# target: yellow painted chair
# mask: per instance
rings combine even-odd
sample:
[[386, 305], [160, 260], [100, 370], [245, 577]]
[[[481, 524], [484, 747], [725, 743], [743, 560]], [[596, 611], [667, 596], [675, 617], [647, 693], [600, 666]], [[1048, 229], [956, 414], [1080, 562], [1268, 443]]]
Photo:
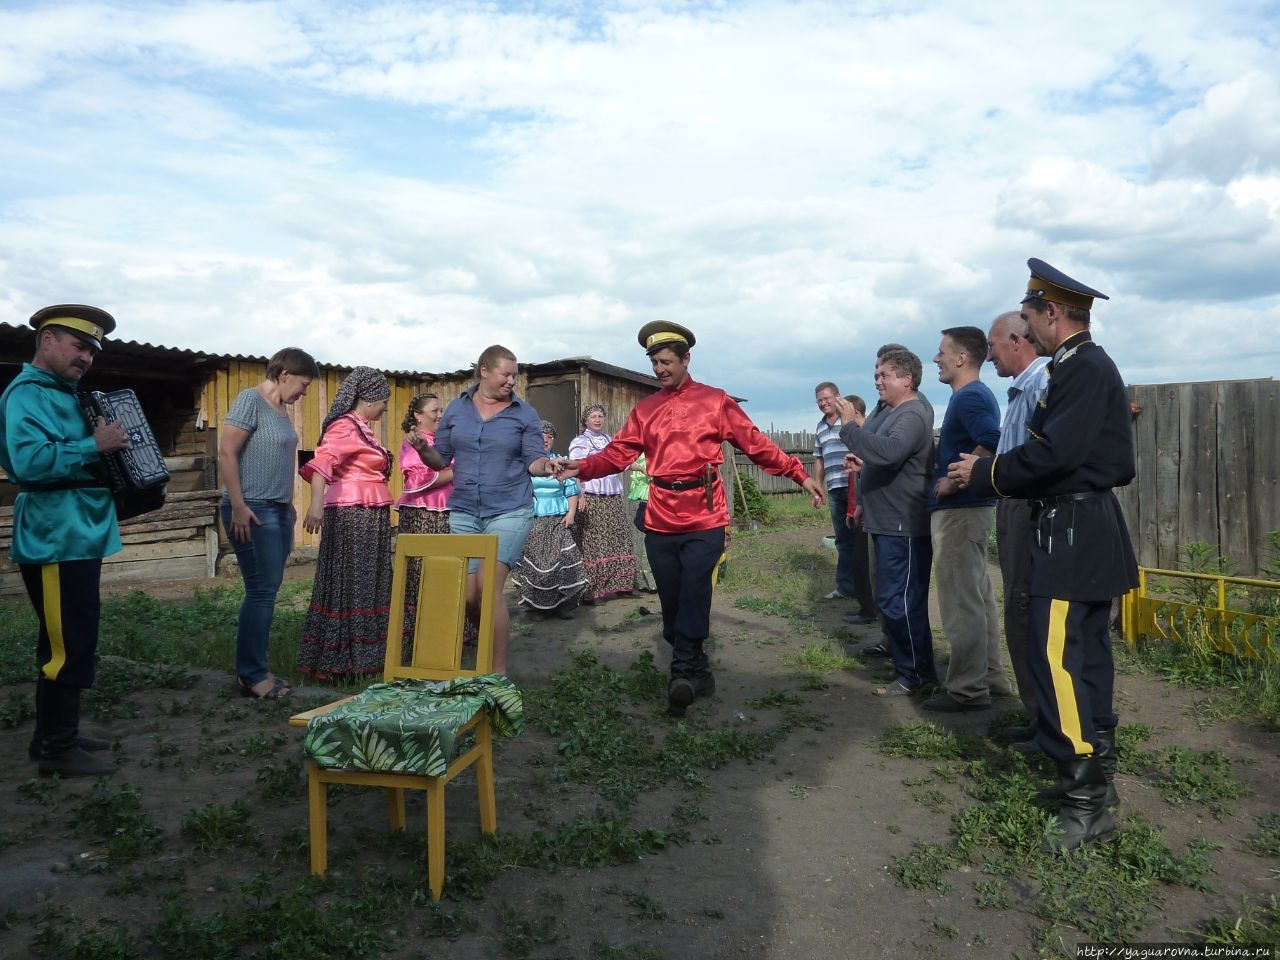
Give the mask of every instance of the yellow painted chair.
[[[384, 674], [385, 683], [407, 678], [442, 682], [492, 673], [494, 606], [500, 600], [496, 584], [497, 536], [400, 534], [396, 541]], [[347, 768], [333, 769], [308, 759], [308, 789], [311, 873], [322, 876], [327, 870], [327, 784], [356, 784], [387, 788], [391, 829], [405, 830], [404, 790], [424, 790], [426, 797], [428, 882], [433, 899], [439, 900], [443, 890], [445, 851], [445, 785], [468, 767], [474, 765], [481, 830], [493, 834], [497, 828], [490, 710], [482, 709], [455, 733], [461, 738], [468, 734], [474, 738], [469, 748], [449, 760], [441, 776], [433, 776]], [[482, 560], [482, 597], [474, 668], [463, 669], [463, 640], [468, 560], [473, 557]], [[410, 559], [420, 560], [421, 572], [411, 664], [403, 665], [402, 645], [407, 573]], [[355, 699], [351, 697], [291, 716], [290, 725], [306, 727], [311, 720]]]

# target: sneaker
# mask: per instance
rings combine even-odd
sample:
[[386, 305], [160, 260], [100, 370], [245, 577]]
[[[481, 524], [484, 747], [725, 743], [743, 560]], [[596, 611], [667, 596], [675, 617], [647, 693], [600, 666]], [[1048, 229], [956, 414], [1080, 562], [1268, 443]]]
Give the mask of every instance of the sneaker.
[[835, 589], [824, 595], [822, 599], [827, 600], [845, 599], [847, 597], [837, 589]]
[[667, 698], [669, 715], [676, 717], [684, 717], [687, 707], [693, 703], [697, 695], [693, 682], [686, 678], [674, 678], [670, 681]]
[[891, 654], [886, 644], [881, 640], [863, 647], [859, 652], [859, 656], [865, 658], [891, 658]]

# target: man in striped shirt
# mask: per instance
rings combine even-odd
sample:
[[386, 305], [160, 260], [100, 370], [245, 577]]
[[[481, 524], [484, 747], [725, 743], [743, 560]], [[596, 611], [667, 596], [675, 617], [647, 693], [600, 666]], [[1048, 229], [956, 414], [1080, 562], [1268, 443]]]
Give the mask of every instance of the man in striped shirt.
[[859, 609], [845, 618], [853, 624], [863, 625], [875, 622], [875, 609], [869, 574], [869, 555], [866, 538], [861, 528], [846, 524], [848, 501], [849, 479], [844, 458], [850, 452], [839, 436], [843, 424], [834, 404], [840, 394], [838, 386], [827, 380], [815, 388], [816, 403], [823, 415], [815, 430], [813, 478], [820, 484], [825, 484], [837, 553], [836, 588], [827, 594], [824, 599], [852, 598], [857, 600]]

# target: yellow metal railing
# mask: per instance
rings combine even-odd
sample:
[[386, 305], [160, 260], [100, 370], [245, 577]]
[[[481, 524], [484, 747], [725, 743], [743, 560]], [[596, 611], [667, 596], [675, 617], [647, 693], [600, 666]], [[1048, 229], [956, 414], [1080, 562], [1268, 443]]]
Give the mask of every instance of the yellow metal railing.
[[[1223, 652], [1253, 658], [1280, 651], [1280, 617], [1234, 608], [1245, 603], [1238, 596], [1241, 590], [1274, 590], [1277, 602], [1272, 608], [1280, 608], [1280, 582], [1213, 574], [1139, 567], [1139, 587], [1123, 597], [1121, 617], [1123, 636], [1131, 647], [1141, 639], [1163, 639], [1190, 642], [1207, 640], [1214, 648]], [[1216, 601], [1213, 605], [1168, 597], [1153, 597], [1150, 593], [1151, 578], [1178, 581], [1185, 592], [1187, 581], [1213, 583]]]

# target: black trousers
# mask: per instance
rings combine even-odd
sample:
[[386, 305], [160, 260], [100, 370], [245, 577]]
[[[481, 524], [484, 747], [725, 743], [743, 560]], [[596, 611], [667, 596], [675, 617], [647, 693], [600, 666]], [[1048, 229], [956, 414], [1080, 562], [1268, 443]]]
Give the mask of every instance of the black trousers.
[[722, 527], [711, 530], [679, 534], [645, 533], [646, 550], [662, 608], [664, 638], [673, 645], [671, 676], [675, 678], [700, 679], [710, 673], [709, 662], [704, 650], [704, 643], [708, 636], [712, 595], [712, 575], [725, 547], [725, 532]]
[[870, 573], [870, 545], [867, 534], [860, 526], [850, 526], [846, 517], [848, 502], [848, 489], [843, 486], [828, 491], [828, 499], [837, 555], [836, 585], [841, 594], [856, 600], [859, 612], [865, 616], [875, 616], [877, 611], [872, 588]]
[[1030, 598], [1030, 505], [1028, 501], [1017, 499], [1000, 499], [996, 506], [997, 540], [1004, 595], [1004, 610], [1003, 621], [1009, 658], [1018, 686], [1018, 693], [1032, 723], [1036, 720], [1038, 710], [1034, 695], [1034, 687], [1027, 664], [1027, 653]]
[[37, 647], [37, 663], [41, 676], [46, 680], [81, 688], [90, 688], [94, 680], [100, 609], [99, 589], [102, 560], [92, 559], [46, 564], [21, 564], [20, 569], [27, 592], [40, 623]]
[[1058, 762], [1093, 754], [1098, 744], [1096, 729], [1116, 726], [1117, 718], [1113, 711], [1114, 668], [1109, 627], [1110, 601], [1073, 601], [1031, 596], [1029, 604], [1029, 631], [1026, 662], [1032, 679], [1038, 712], [1036, 739], [1045, 753]]

